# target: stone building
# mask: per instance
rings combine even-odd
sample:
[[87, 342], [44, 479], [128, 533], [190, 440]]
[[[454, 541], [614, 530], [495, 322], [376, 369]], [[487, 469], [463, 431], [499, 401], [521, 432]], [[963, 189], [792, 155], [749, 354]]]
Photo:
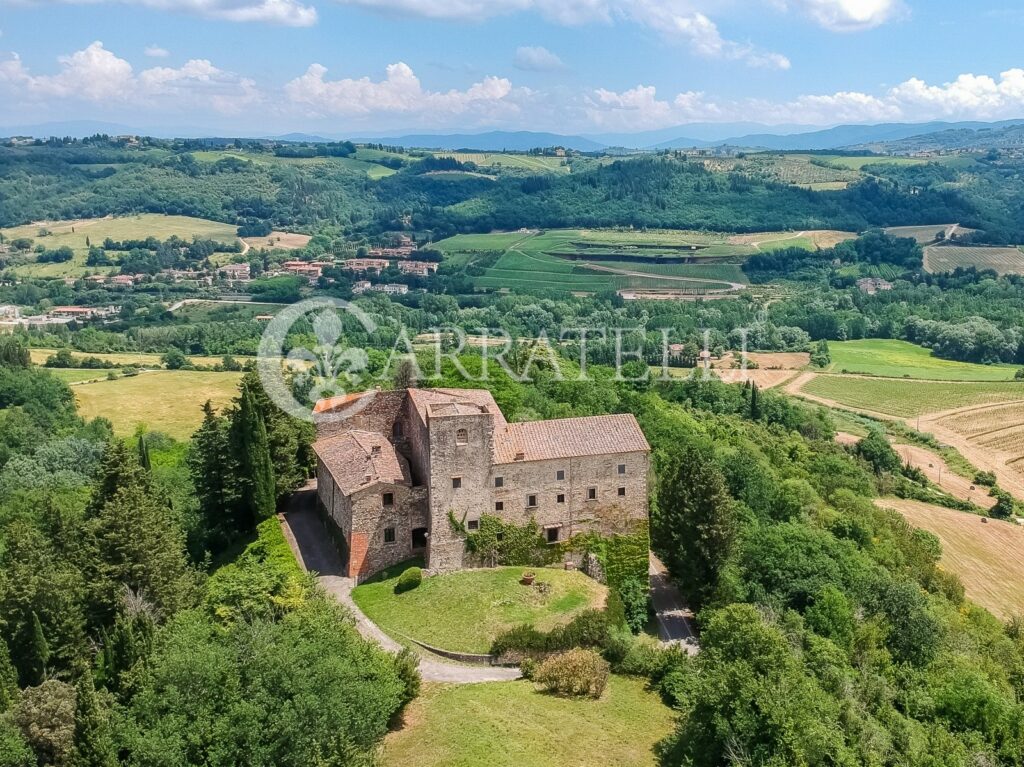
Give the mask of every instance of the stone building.
[[315, 444], [319, 507], [341, 548], [348, 576], [360, 579], [415, 556], [423, 556], [430, 570], [442, 573], [466, 566], [464, 538], [450, 520], [451, 515], [473, 532], [485, 513], [521, 526], [535, 519], [549, 544], [564, 541], [579, 532], [592, 530], [608, 534], [628, 532], [648, 516], [649, 446], [633, 415], [624, 414], [508, 424], [489, 391], [456, 389], [407, 389], [361, 393], [322, 401], [317, 407], [318, 438]]

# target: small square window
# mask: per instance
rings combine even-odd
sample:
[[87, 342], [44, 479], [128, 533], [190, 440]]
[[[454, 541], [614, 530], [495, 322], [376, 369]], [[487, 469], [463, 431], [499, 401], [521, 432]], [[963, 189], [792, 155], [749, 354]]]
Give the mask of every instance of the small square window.
[[452, 489], [458, 489], [462, 487], [462, 477], [452, 477]]
[[470, 530], [478, 530], [480, 525], [479, 524], [479, 520], [469, 520], [466, 527]]
[[564, 480], [565, 478], [565, 471], [563, 470], [559, 470], [557, 471], [556, 472], [556, 480]]
[[382, 494], [382, 506], [389, 507], [394, 505], [394, 497], [393, 493], [388, 492]]
[[458, 429], [456, 432], [456, 445], [464, 445], [468, 444], [468, 429]]
[[546, 538], [548, 543], [554, 543], [558, 542], [560, 533], [560, 527], [553, 527], [546, 530]]
[[626, 488], [624, 487], [619, 487], [618, 490], [618, 496], [621, 497], [625, 497], [626, 495]]
[[563, 494], [557, 494], [556, 498], [556, 502], [562, 505], [565, 501], [565, 495]]
[[620, 475], [624, 475], [626, 472], [626, 465], [624, 464], [619, 464], [617, 468], [617, 473]]
[[396, 538], [395, 531], [395, 527], [389, 527], [384, 529], [384, 542], [389, 544], [395, 542]]
[[503, 501], [496, 501], [495, 504], [495, 511], [503, 511], [504, 509], [504, 505]]
[[504, 536], [503, 532], [500, 531], [495, 533], [495, 540], [500, 542], [501, 541], [502, 541]]
[[499, 488], [503, 487], [503, 478], [502, 476], [498, 476], [494, 478], [494, 487]]
[[537, 506], [537, 497], [534, 493], [527, 496], [527, 507], [532, 508]]
[[590, 487], [587, 491], [587, 500], [597, 500], [597, 487]]

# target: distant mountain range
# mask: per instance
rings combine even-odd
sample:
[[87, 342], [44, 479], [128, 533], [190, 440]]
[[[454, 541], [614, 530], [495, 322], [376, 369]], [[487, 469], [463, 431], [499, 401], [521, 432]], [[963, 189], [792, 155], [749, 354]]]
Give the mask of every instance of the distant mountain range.
[[[903, 152], [961, 148], [968, 149], [998, 148], [1024, 145], [1024, 122], [1023, 118], [990, 123], [973, 121], [956, 122], [892, 123], [872, 125], [842, 125], [826, 128], [793, 125], [767, 126], [756, 123], [697, 123], [647, 132], [576, 135], [527, 131], [499, 131], [446, 134], [420, 133], [386, 136], [372, 135], [356, 137], [344, 134], [317, 134], [301, 132], [256, 137], [279, 141], [322, 142], [347, 140], [439, 150], [524, 151], [539, 147], [560, 146], [579, 151], [592, 152], [612, 150], [638, 151], [649, 150], [727, 147], [789, 151], [867, 150], [879, 152]], [[120, 124], [95, 121], [69, 121], [36, 125], [0, 127], [0, 136], [68, 136], [79, 137], [102, 133], [113, 135], [136, 134], [167, 138], [172, 137], [207, 138], [216, 135], [193, 127], [169, 127], [147, 130]]]

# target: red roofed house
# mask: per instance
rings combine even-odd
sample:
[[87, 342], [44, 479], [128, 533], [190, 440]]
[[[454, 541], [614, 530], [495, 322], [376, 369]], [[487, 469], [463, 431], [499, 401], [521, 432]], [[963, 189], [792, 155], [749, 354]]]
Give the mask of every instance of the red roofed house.
[[650, 448], [634, 416], [625, 414], [508, 424], [488, 391], [439, 388], [354, 393], [317, 404], [318, 439], [315, 443], [319, 507], [340, 534], [347, 575], [359, 580], [415, 556], [423, 556], [430, 571], [445, 572], [475, 564], [465, 552], [465, 538], [450, 521], [450, 514], [469, 531], [478, 530], [482, 515], [492, 515], [521, 526], [535, 520], [549, 543], [561, 542], [580, 532], [624, 533], [647, 520]]

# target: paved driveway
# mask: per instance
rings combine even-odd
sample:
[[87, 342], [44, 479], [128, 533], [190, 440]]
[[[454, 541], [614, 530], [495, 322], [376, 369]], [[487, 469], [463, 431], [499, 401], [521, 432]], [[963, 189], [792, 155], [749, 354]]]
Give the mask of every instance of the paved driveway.
[[665, 565], [651, 552], [649, 559], [650, 563], [649, 567], [652, 603], [658, 620], [659, 637], [663, 643], [679, 643], [690, 654], [694, 654], [698, 651], [697, 636], [693, 626], [693, 613], [686, 606], [678, 590], [671, 580]]

